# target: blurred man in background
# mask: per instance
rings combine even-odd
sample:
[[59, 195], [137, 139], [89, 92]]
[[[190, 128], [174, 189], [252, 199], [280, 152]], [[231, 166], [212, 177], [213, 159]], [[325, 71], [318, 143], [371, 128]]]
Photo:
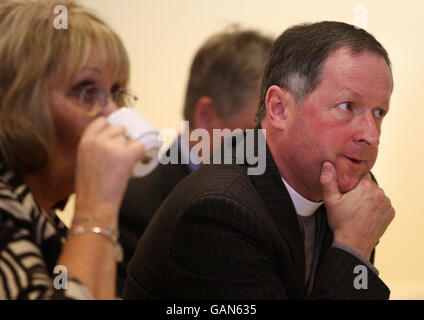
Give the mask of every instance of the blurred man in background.
[[120, 292], [126, 275], [126, 267], [133, 254], [139, 239], [158, 208], [166, 197], [183, 178], [198, 168], [202, 159], [207, 159], [218, 146], [214, 145], [212, 137], [214, 129], [228, 130], [253, 128], [255, 124], [254, 119], [259, 100], [261, 82], [268, 55], [272, 45], [273, 39], [253, 30], [241, 30], [237, 29], [217, 34], [208, 39], [198, 51], [192, 64], [186, 92], [184, 111], [184, 119], [190, 123], [185, 134], [189, 135], [194, 129], [205, 129], [210, 138], [210, 150], [203, 150], [197, 158], [193, 152], [190, 157], [190, 150], [197, 141], [191, 141], [187, 144], [182, 142], [183, 138], [179, 136], [171, 147], [178, 149], [178, 164], [159, 165], [152, 173], [143, 178], [130, 180], [128, 188], [122, 204], [119, 223], [120, 227], [121, 239], [125, 254], [124, 261], [118, 267], [118, 293]]

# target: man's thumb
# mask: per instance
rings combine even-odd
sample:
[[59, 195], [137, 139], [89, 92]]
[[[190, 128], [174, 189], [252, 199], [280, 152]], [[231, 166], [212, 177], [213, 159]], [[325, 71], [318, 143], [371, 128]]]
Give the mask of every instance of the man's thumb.
[[336, 171], [334, 166], [331, 162], [326, 161], [322, 164], [321, 171], [320, 180], [324, 201], [328, 201], [337, 200], [341, 195], [338, 188], [337, 177]]

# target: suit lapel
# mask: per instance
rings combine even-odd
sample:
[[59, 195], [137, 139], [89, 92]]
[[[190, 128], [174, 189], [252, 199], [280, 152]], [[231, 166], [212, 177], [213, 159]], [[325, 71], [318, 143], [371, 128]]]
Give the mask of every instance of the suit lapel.
[[[277, 167], [267, 146], [266, 149], [266, 168], [264, 174], [260, 175], [254, 175], [250, 176], [256, 189], [263, 201], [275, 226], [280, 234], [284, 239], [289, 248], [294, 267], [294, 271], [296, 275], [296, 288], [302, 289], [303, 294], [305, 271], [304, 241], [301, 233], [294, 206], [286, 188], [282, 180]], [[258, 139], [255, 133], [255, 153], [258, 149], [257, 145]], [[261, 130], [257, 133], [262, 135]]]

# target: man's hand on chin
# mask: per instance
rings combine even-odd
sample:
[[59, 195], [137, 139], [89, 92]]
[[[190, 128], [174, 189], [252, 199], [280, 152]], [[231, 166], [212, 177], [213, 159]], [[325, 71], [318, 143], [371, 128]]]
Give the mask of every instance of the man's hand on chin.
[[333, 242], [341, 243], [350, 246], [368, 260], [374, 247], [383, 234], [394, 217], [395, 211], [391, 205], [390, 199], [383, 193], [385, 192], [373, 182], [369, 173], [366, 174], [353, 189], [345, 193], [341, 193], [338, 186], [336, 170], [334, 166], [331, 162], [325, 161], [322, 166], [320, 180], [329, 225], [333, 232]]

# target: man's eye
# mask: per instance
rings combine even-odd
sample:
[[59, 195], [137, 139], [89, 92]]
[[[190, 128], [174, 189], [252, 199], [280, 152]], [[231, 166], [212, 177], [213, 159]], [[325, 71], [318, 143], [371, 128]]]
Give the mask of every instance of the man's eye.
[[346, 102], [339, 104], [337, 107], [343, 110], [348, 111], [352, 111], [352, 104], [349, 102]]
[[375, 117], [378, 118], [382, 118], [384, 117], [386, 113], [385, 110], [381, 109], [377, 109], [373, 111]]

